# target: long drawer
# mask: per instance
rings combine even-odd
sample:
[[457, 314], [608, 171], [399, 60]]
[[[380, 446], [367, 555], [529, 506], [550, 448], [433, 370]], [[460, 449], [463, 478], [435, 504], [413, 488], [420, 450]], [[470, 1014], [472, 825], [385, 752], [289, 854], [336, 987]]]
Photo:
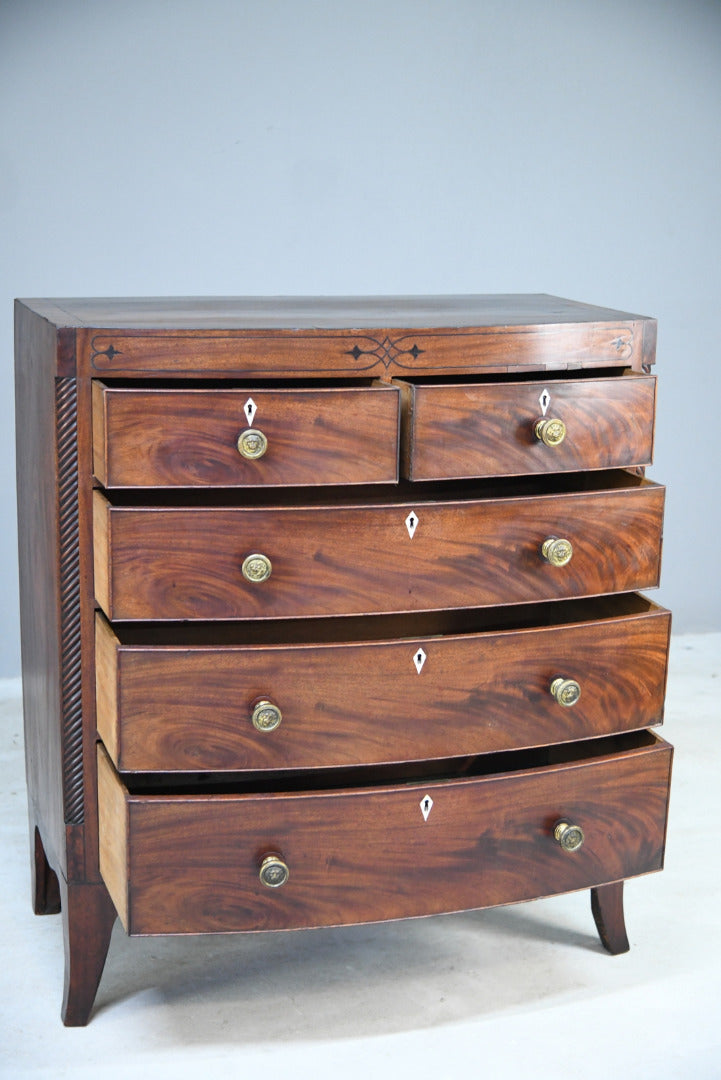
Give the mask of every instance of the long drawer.
[[[672, 749], [666, 743], [645, 732], [573, 747], [497, 757], [474, 759], [466, 777], [444, 780], [437, 775], [368, 786], [275, 792], [262, 789], [221, 793], [156, 792], [130, 791], [99, 748], [100, 869], [124, 926], [132, 934], [218, 932], [332, 925], [390, 919], [496, 905], [602, 884], [662, 868]], [[556, 831], [560, 823], [582, 829], [583, 845], [569, 852], [560, 845]]]
[[96, 627], [97, 725], [106, 748], [119, 770], [145, 772], [304, 769], [450, 757], [565, 742], [654, 725], [662, 721], [670, 614], [642, 597], [626, 596], [613, 600], [537, 605], [520, 613], [513, 629], [485, 629], [477, 614], [397, 619], [347, 620], [299, 628], [294, 623], [265, 628], [264, 643], [253, 643], [259, 625], [177, 632], [112, 627], [99, 614]]
[[235, 487], [393, 483], [398, 479], [399, 417], [399, 389], [388, 385], [315, 388], [178, 389], [118, 386], [93, 383], [93, 437], [95, 474], [105, 487]]
[[407, 384], [403, 387], [404, 411], [403, 474], [413, 480], [532, 474], [648, 465], [652, 461], [656, 377], [631, 374], [611, 377], [442, 384]]
[[[101, 492], [94, 492], [95, 589], [98, 602], [111, 620], [162, 620], [260, 618], [361, 614], [490, 606], [630, 591], [654, 587], [659, 579], [664, 488], [628, 474], [613, 474], [595, 490], [515, 496], [434, 500], [421, 496], [413, 502], [368, 498], [353, 504], [242, 506], [141, 506], [111, 503]], [[552, 565], [544, 554], [555, 539], [571, 542], [561, 546], [566, 565]]]

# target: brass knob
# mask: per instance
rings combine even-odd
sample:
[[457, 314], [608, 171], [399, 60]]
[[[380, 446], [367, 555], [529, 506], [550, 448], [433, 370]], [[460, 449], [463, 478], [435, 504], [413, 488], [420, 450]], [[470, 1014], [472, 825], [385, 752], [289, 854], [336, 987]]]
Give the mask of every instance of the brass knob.
[[263, 432], [258, 429], [250, 428], [240, 433], [237, 442], [237, 448], [240, 454], [245, 458], [251, 460], [255, 460], [261, 458], [266, 452], [268, 445], [267, 438]]
[[543, 542], [541, 550], [542, 555], [545, 560], [552, 565], [558, 567], [566, 565], [571, 559], [573, 552], [572, 544], [568, 539], [553, 537], [549, 537]]
[[573, 852], [577, 851], [582, 845], [584, 841], [584, 833], [580, 826], [570, 824], [562, 821], [557, 824], [554, 828], [554, 837], [564, 851]]
[[550, 688], [550, 692], [558, 704], [565, 707], [571, 707], [577, 703], [581, 694], [581, 689], [579, 683], [572, 679], [565, 679], [561, 677], [557, 677], [552, 682]]
[[272, 732], [280, 726], [282, 719], [282, 713], [279, 707], [269, 700], [262, 699], [255, 704], [251, 717], [253, 726], [260, 732]]
[[265, 555], [258, 553], [253, 553], [245, 558], [242, 565], [242, 574], [250, 583], [260, 583], [266, 580], [271, 576], [272, 570], [272, 565], [270, 559]]
[[266, 855], [263, 859], [260, 868], [259, 876], [262, 884], [269, 888], [278, 888], [284, 885], [289, 879], [289, 869], [287, 865], [279, 855], [275, 853], [271, 853]]
[[554, 447], [560, 445], [566, 437], [566, 427], [563, 421], [557, 418], [538, 419], [534, 426], [534, 433], [537, 439], [549, 447]]

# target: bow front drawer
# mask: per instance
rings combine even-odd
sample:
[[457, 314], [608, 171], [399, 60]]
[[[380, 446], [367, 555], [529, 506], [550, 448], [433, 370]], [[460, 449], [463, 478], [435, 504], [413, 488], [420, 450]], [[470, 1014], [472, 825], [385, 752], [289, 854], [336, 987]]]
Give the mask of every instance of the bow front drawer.
[[394, 483], [398, 478], [399, 390], [390, 386], [272, 389], [174, 389], [117, 387], [96, 381], [93, 386], [93, 450], [95, 474], [105, 487], [235, 487]]
[[661, 723], [671, 615], [642, 597], [626, 596], [603, 601], [590, 600], [513, 609], [512, 628], [485, 629], [477, 613], [363, 620], [317, 621], [311, 626], [263, 624], [262, 642], [257, 622], [240, 627], [167, 628], [164, 633], [134, 626], [112, 627], [99, 615], [96, 628], [97, 726], [105, 746], [119, 770], [143, 772], [263, 770], [345, 766], [459, 756], [572, 741]]
[[101, 492], [95, 492], [95, 588], [98, 601], [110, 620], [163, 620], [261, 618], [358, 614], [478, 607], [633, 591], [658, 584], [664, 489], [655, 484], [625, 475], [601, 490], [511, 497], [428, 500], [407, 503], [369, 498], [356, 504], [216, 507], [189, 505], [158, 508], [111, 504]]
[[609, 377], [457, 384], [402, 384], [405, 422], [403, 473], [411, 480], [538, 474], [647, 465], [652, 461], [656, 377], [631, 374]]
[[201, 790], [127, 787], [99, 748], [100, 870], [127, 931], [135, 934], [216, 932], [322, 926], [390, 919], [491, 906], [615, 881], [662, 868], [672, 748], [649, 733], [641, 733], [564, 748], [480, 758], [464, 763], [469, 775], [447, 779], [432, 761], [405, 774], [400, 766], [388, 784], [362, 770], [334, 779], [328, 788], [299, 789], [298, 780], [276, 779], [273, 789], [261, 785]]

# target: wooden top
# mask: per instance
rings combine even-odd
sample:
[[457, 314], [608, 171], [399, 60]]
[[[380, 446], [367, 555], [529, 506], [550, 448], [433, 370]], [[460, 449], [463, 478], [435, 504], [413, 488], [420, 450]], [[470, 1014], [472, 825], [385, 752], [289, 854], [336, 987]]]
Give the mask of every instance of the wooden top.
[[286, 297], [127, 299], [57, 299], [17, 301], [17, 318], [28, 318], [58, 336], [58, 374], [138, 378], [169, 376], [188, 378], [381, 378], [427, 376], [619, 367], [648, 371], [655, 358], [656, 320], [541, 294], [420, 297]]
[[125, 328], [172, 330], [193, 328], [211, 330], [254, 329], [335, 329], [388, 327], [411, 328], [471, 328], [646, 321], [647, 317], [543, 294], [501, 295], [323, 297], [210, 297], [26, 299], [22, 303], [57, 327], [108, 329]]

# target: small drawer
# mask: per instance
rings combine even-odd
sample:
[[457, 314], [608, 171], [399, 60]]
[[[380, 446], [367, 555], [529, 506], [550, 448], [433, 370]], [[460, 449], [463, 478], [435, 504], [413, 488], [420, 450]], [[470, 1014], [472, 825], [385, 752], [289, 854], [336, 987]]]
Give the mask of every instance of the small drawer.
[[319, 389], [177, 389], [113, 387], [97, 381], [93, 385], [93, 444], [95, 476], [106, 488], [231, 487], [325, 485], [397, 482], [398, 475], [399, 390], [391, 386], [339, 387]]
[[[300, 788], [289, 779], [281, 793], [263, 787], [202, 789], [127, 786], [99, 747], [99, 828], [101, 873], [126, 930], [133, 934], [220, 932], [325, 926], [401, 918], [504, 904], [620, 880], [662, 868], [672, 749], [647, 732], [566, 747], [473, 759], [464, 763], [466, 775], [449, 779], [431, 762], [386, 783], [367, 769], [344, 778], [348, 786]], [[565, 850], [555, 835], [560, 822], [580, 828], [571, 839], [584, 841], [576, 850]]]
[[649, 465], [652, 460], [656, 379], [652, 376], [633, 374], [613, 377], [461, 384], [403, 385], [404, 432], [402, 462], [403, 476], [414, 480], [537, 474]]
[[650, 726], [662, 721], [670, 614], [642, 597], [632, 596], [537, 606], [517, 613], [513, 628], [484, 629], [477, 613], [449, 616], [320, 622], [299, 628], [293, 623], [264, 628], [263, 643], [251, 643], [259, 626], [161, 630], [129, 626], [113, 629], [100, 614], [96, 625], [97, 729], [115, 765], [123, 772], [174, 772], [305, 769], [460, 756], [560, 743]]
[[[111, 504], [101, 492], [94, 492], [95, 595], [110, 620], [202, 620], [368, 614], [492, 606], [641, 590], [658, 584], [664, 496], [664, 488], [628, 474], [611, 474], [595, 491], [561, 491], [558, 484], [549, 485], [549, 494], [400, 502], [368, 496], [357, 503], [214, 507], [192, 504], [161, 507]], [[553, 565], [548, 561], [570, 559], [566, 565]]]

